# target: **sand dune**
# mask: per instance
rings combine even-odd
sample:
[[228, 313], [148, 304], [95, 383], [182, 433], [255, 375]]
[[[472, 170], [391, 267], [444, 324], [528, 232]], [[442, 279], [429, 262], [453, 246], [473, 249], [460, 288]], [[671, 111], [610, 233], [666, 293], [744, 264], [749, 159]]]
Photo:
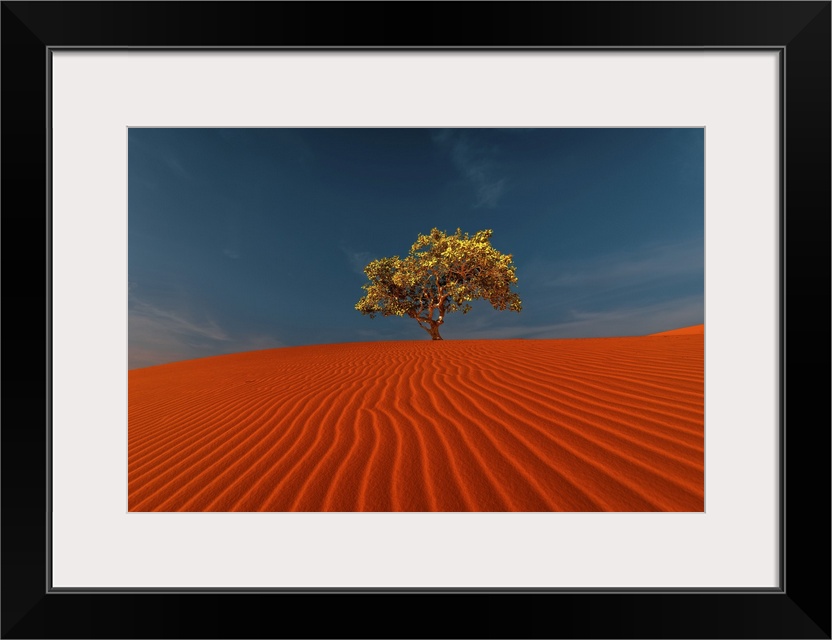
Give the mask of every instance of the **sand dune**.
[[556, 340], [504, 340], [375, 342], [296, 347], [206, 358], [129, 371], [129, 511], [702, 511], [704, 507], [703, 333], [684, 330], [673, 340], [651, 337]]
[[680, 328], [653, 334], [650, 336], [665, 336], [688, 335], [704, 335], [704, 324], [703, 324]]

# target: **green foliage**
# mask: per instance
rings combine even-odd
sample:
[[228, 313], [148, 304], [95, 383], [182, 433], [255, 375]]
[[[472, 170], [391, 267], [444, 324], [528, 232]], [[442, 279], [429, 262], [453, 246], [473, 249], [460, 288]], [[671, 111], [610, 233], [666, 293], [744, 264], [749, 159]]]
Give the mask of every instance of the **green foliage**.
[[447, 314], [460, 310], [465, 314], [471, 309], [470, 302], [477, 299], [488, 300], [495, 309], [520, 312], [521, 300], [511, 288], [517, 281], [512, 256], [500, 253], [490, 245], [493, 230], [482, 230], [470, 236], [458, 229], [454, 235], [449, 235], [434, 228], [428, 235], [419, 235], [406, 257], [395, 256], [372, 261], [363, 269], [370, 281], [362, 286], [366, 293], [354, 307], [364, 315], [411, 316], [436, 340], [442, 339], [438, 330]]

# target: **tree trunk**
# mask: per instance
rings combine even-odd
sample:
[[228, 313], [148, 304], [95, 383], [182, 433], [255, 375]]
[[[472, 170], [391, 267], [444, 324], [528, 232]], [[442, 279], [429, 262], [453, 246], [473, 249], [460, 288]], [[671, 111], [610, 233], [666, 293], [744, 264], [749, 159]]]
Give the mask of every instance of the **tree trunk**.
[[441, 317], [438, 321], [431, 318], [419, 317], [415, 317], [420, 327], [430, 334], [432, 340], [443, 340], [439, 333], [439, 328], [443, 323]]

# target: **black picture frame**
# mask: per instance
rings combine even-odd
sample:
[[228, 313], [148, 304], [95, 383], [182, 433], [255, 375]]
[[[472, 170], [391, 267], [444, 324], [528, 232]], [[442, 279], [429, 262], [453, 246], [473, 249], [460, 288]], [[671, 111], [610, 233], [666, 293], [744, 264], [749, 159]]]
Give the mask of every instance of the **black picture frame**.
[[[1, 633], [3, 638], [494, 637], [595, 638], [830, 638], [830, 359], [830, 2], [748, 2], [75, 2], [2, 2], [2, 282], [3, 322], [2, 493]], [[50, 254], [48, 98], [50, 51], [61, 47], [98, 48], [326, 47], [331, 48], [489, 48], [724, 49], [767, 49], [779, 51], [783, 84], [781, 99], [781, 341], [781, 587], [769, 590], [467, 591], [418, 591], [196, 592], [55, 592], [48, 578], [50, 335], [48, 263]]]

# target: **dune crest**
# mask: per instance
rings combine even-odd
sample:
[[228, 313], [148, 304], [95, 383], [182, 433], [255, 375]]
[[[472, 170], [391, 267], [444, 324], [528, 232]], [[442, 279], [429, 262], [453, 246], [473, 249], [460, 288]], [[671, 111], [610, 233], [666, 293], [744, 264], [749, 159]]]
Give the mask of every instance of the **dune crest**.
[[501, 340], [374, 342], [294, 347], [185, 361], [129, 371], [128, 479], [130, 511], [702, 511], [704, 507], [704, 334], [682, 330], [674, 341], [647, 337], [564, 340]]
[[700, 325], [695, 325], [652, 334], [648, 337], [679, 335], [704, 335], [704, 324], [698, 324]]

